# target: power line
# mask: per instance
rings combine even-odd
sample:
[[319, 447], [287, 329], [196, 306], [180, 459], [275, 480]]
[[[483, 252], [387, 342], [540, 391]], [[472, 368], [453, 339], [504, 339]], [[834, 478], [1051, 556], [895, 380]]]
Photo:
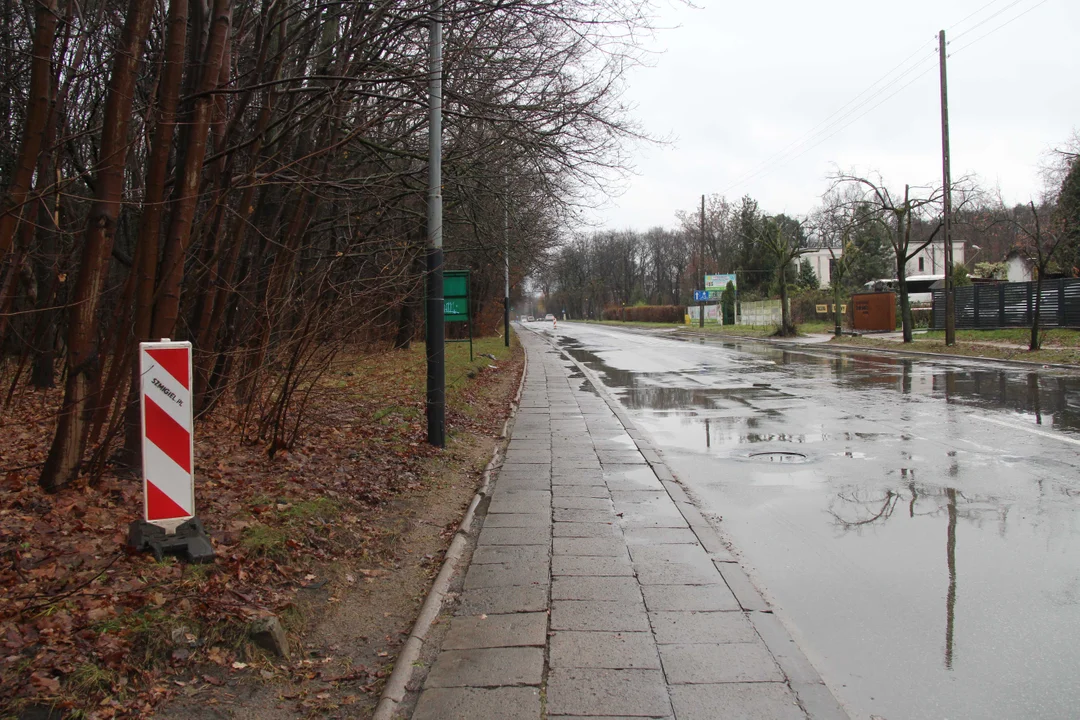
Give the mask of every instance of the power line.
[[[792, 162], [808, 152], [822, 144], [849, 127], [860, 119], [880, 106], [936, 68], [936, 65], [932, 64], [923, 69], [919, 74], [903, 85], [846, 123], [836, 128], [833, 132], [807, 147], [797, 154], [786, 159], [785, 163]], [[760, 173], [750, 179], [757, 179], [767, 176], [784, 165], [779, 164]]]
[[952, 40], [955, 41], [986, 23], [1024, 1], [1022, 0], [1015, 0], [1004, 7], [980, 21], [971, 27], [956, 35]]
[[[927, 60], [937, 57], [936, 40], [933, 52], [925, 55], [900, 73], [895, 74], [926, 48], [924, 44], [853, 98], [814, 126], [800, 137], [737, 178], [733, 183], [722, 191], [721, 196], [741, 185], [768, 175], [812, 150], [841, 132], [916, 82], [936, 67], [937, 63], [927, 64]], [[950, 56], [962, 51], [1044, 4], [1049, 0], [1042, 0], [998, 26], [951, 52]], [[1014, 0], [1005, 6], [985, 17], [953, 38], [950, 44], [1018, 5], [1025, 0]], [[981, 14], [1002, 0], [991, 0], [952, 25], [950, 30]], [[921, 71], [915, 76], [863, 111], [859, 111], [916, 71]]]
[[976, 15], [984, 11], [984, 10], [1000, 1], [1001, 0], [991, 0], [975, 11], [971, 13], [947, 28], [947, 31], [951, 33], [954, 29]]
[[950, 57], [958, 53], [971, 46], [1015, 21], [1048, 2], [1048, 0], [1041, 0], [1041, 1], [1003, 23], [971, 41], [954, 50], [950, 53]]
[[[776, 159], [783, 157], [788, 151], [811, 139], [817, 134], [818, 129], [824, 125], [828, 125], [830, 120], [844, 111], [868, 92], [872, 90], [879, 84], [895, 72], [923, 50], [923, 45], [914, 52], [857, 95], [814, 126], [802, 136], [783, 148], [772, 156], [764, 160], [754, 169], [749, 172], [749, 176], [753, 176], [759, 169], [768, 165]], [[740, 184], [744, 180], [740, 178], [734, 185]]]
[[[832, 121], [820, 123], [811, 131], [762, 163], [753, 170], [741, 176], [720, 194], [724, 194], [739, 185], [767, 174], [805, 153], [839, 131], [829, 132], [840, 126], [840, 130], [847, 127], [855, 120], [845, 123], [847, 119], [916, 70], [922, 69], [916, 80], [935, 66], [924, 67], [927, 61], [935, 57], [936, 49], [915, 63], [884, 85]], [[840, 109], [842, 110], [850, 106], [880, 82], [880, 79]], [[882, 100], [857, 116], [856, 120], [881, 104]], [[906, 83], [898, 90], [888, 95], [886, 100], [911, 84], [913, 80]], [[826, 133], [831, 133], [821, 140], [817, 139]], [[840, 111], [832, 113], [829, 118], [835, 117]], [[921, 47], [915, 54], [923, 50]], [[895, 68], [887, 76], [894, 72]]]

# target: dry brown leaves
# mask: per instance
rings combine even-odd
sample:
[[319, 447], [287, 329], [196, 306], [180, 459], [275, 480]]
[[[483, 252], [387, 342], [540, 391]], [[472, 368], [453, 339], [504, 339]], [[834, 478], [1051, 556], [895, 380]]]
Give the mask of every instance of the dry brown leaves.
[[[302, 661], [290, 665], [265, 663], [246, 641], [247, 622], [264, 614], [295, 615], [298, 593], [317, 584], [332, 560], [376, 542], [380, 530], [365, 523], [366, 510], [422, 483], [422, 461], [436, 452], [425, 443], [422, 351], [350, 358], [326, 378], [328, 388], [309, 410], [308, 430], [293, 448], [269, 458], [263, 447], [238, 443], [233, 408], [223, 407], [196, 428], [197, 513], [215, 541], [216, 562], [208, 566], [186, 566], [169, 557], [163, 562], [126, 551], [127, 525], [141, 514], [141, 484], [137, 477], [109, 470], [94, 484], [87, 481], [54, 496], [40, 491], [36, 475], [47, 451], [61, 394], [27, 392], [4, 411], [0, 440], [0, 718], [33, 707], [80, 711], [88, 718], [139, 717], [170, 696], [205, 683], [216, 684], [233, 672], [312, 672]], [[483, 402], [481, 388], [500, 373], [519, 371], [519, 363], [485, 370], [450, 396], [447, 429], [497, 435], [507, 410], [505, 397]], [[315, 707], [319, 697], [302, 699]]]

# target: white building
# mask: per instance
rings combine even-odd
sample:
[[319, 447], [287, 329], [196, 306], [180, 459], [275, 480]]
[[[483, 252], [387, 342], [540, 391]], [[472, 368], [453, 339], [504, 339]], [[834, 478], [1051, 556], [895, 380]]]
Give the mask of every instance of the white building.
[[[932, 243], [920, 251], [907, 262], [905, 276], [924, 275], [943, 275], [945, 271], [944, 244]], [[964, 243], [953, 241], [953, 264], [963, 264], [965, 260]]]
[[819, 281], [819, 288], [825, 288], [829, 286], [831, 279], [831, 272], [833, 252], [836, 258], [842, 257], [842, 249], [836, 248], [831, 251], [827, 248], [820, 248], [811, 251], [801, 256], [798, 262], [806, 260], [810, 263]]
[[1029, 282], [1033, 280], [1033, 270], [1034, 264], [1031, 260], [1014, 249], [1006, 257], [1007, 274], [1006, 278], [1008, 282]]
[[[906, 266], [905, 276], [936, 275], [943, 275], [945, 271], [944, 262], [944, 244], [932, 244], [921, 250], [909, 260]], [[799, 262], [804, 259], [810, 262], [819, 281], [819, 287], [824, 288], [829, 286], [831, 279], [831, 264], [834, 254], [836, 258], [842, 257], [842, 250], [838, 247], [831, 251], [827, 248], [820, 248], [811, 251], [801, 256]], [[963, 264], [965, 260], [964, 242], [953, 242], [953, 264]]]

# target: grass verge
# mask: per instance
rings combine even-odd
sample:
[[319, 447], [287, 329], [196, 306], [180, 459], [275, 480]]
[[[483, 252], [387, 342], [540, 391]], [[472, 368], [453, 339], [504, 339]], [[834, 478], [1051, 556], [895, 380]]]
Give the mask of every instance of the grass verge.
[[1046, 364], [1080, 365], [1080, 348], [1056, 347], [1047, 346], [1038, 351], [1031, 352], [1025, 346], [987, 341], [966, 341], [958, 337], [958, 343], [952, 346], [946, 346], [943, 337], [923, 337], [916, 335], [912, 343], [904, 343], [865, 336], [861, 337], [844, 337], [830, 341], [831, 345], [842, 347], [873, 348], [900, 351], [924, 352], [962, 357], [981, 357]]

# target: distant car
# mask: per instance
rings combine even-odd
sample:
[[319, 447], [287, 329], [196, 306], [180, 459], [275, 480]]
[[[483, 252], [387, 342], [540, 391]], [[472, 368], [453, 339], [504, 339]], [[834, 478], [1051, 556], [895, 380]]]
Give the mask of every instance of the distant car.
[[556, 319], [554, 315], [550, 313], [549, 313], [545, 315], [544, 320], [547, 321], [555, 321], [555, 318]]
[[532, 322], [534, 321], [534, 317], [531, 315], [530, 315], [526, 317], [526, 321], [528, 322]]

